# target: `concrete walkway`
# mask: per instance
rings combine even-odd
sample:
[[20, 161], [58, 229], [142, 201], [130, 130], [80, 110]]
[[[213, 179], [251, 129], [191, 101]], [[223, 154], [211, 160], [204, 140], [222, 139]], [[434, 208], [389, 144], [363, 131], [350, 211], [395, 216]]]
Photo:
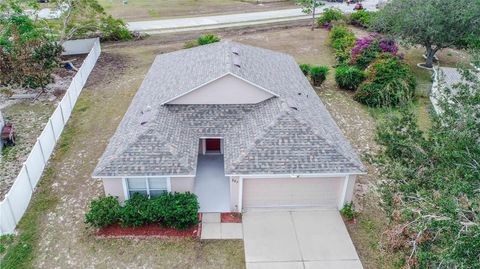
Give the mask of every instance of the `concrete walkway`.
[[[138, 31], [153, 34], [199, 30], [205, 30], [221, 28], [244, 26], [296, 20], [307, 19], [312, 17], [303, 13], [300, 8], [296, 9], [290, 9], [270, 11], [223, 15], [172, 19], [132, 22], [128, 23], [128, 28], [133, 31]], [[325, 8], [334, 7], [339, 9], [346, 13], [353, 13], [353, 5], [347, 5], [346, 3], [324, 2], [326, 4], [318, 8], [316, 12], [322, 12]], [[366, 0], [362, 2], [364, 7], [368, 10], [376, 10], [375, 6], [380, 0]]]
[[221, 217], [220, 213], [203, 213], [201, 239], [243, 239], [242, 224], [240, 223], [221, 223]]
[[230, 207], [229, 203], [230, 199], [230, 193], [229, 178], [225, 176], [224, 169], [224, 162], [223, 155], [198, 155], [197, 166], [197, 173], [195, 179], [194, 193], [197, 195], [200, 206], [200, 212], [230, 212]]
[[359, 269], [363, 268], [347, 230], [337, 210], [310, 210], [282, 211], [250, 211], [243, 214], [243, 227], [246, 269], [291, 269], [311, 269]]

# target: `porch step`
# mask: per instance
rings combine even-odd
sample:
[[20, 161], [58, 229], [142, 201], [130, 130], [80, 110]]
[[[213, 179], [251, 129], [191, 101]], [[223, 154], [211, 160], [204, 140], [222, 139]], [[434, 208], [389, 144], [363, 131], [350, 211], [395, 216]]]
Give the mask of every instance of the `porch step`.
[[219, 213], [203, 213], [202, 216], [202, 223], [220, 223], [221, 221], [221, 214]]

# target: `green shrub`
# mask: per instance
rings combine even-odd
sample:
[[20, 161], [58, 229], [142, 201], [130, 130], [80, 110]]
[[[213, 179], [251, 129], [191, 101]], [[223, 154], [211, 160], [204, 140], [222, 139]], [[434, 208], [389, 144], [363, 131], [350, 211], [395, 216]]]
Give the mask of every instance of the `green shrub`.
[[199, 46], [199, 45], [197, 40], [190, 40], [185, 42], [183, 47], [186, 49], [195, 47]]
[[334, 50], [336, 58], [339, 63], [346, 63], [350, 61], [352, 48], [355, 46], [356, 38], [353, 32], [349, 29], [342, 25], [338, 25], [340, 26], [335, 26], [331, 29], [329, 38], [331, 45]]
[[307, 76], [309, 76], [310, 71], [312, 67], [310, 64], [300, 64], [299, 67], [304, 75]]
[[332, 42], [338, 39], [343, 38], [350, 35], [354, 36], [354, 33], [344, 25], [337, 25], [339, 26], [335, 26], [330, 30], [329, 37], [331, 42]]
[[211, 33], [207, 33], [209, 34], [201, 35], [197, 40], [198, 45], [204, 45], [212, 43], [219, 42], [221, 39], [217, 36]]
[[126, 201], [124, 206], [121, 208], [120, 215], [120, 224], [122, 227], [139, 226], [146, 224], [151, 216], [147, 210], [149, 207], [150, 200], [147, 197], [136, 192], [130, 199]]
[[89, 210], [86, 214], [86, 223], [94, 227], [99, 228], [108, 226], [117, 222], [119, 218], [121, 208], [119, 202], [117, 198], [112, 196], [108, 196], [106, 197], [102, 197], [95, 199], [91, 201]]
[[340, 211], [340, 212], [345, 219], [349, 220], [353, 220], [358, 214], [353, 208], [353, 202], [351, 202], [349, 203], [344, 205], [344, 206]]
[[364, 72], [358, 69], [357, 67], [353, 66], [341, 66], [335, 69], [335, 79], [339, 87], [345, 89], [350, 90], [354, 90], [365, 80], [365, 76]]
[[161, 201], [162, 207], [161, 212], [162, 224], [168, 226], [172, 227], [176, 229], [185, 229], [195, 225], [198, 223], [198, 216], [199, 204], [196, 195], [191, 193], [167, 193], [159, 197]]
[[377, 107], [394, 106], [407, 103], [414, 97], [416, 85], [416, 80], [408, 65], [402, 62], [399, 58], [391, 56], [390, 54], [382, 54], [379, 59], [373, 62], [366, 70], [366, 81], [359, 86], [354, 96], [355, 100], [372, 107]]
[[334, 8], [326, 8], [320, 16], [317, 21], [318, 25], [321, 26], [325, 24], [325, 23], [329, 23], [335, 21], [342, 20], [344, 17], [343, 13], [341, 10]]
[[129, 40], [133, 39], [133, 36], [127, 28], [125, 22], [120, 19], [116, 19], [109, 15], [109, 16], [102, 18], [100, 22], [99, 29], [102, 33], [101, 37], [102, 41], [122, 41]]
[[310, 77], [312, 82], [314, 86], [320, 86], [324, 81], [325, 80], [328, 73], [329, 69], [327, 66], [315, 66], [310, 69]]
[[99, 198], [92, 201], [89, 212], [86, 213], [86, 223], [99, 228], [108, 226], [112, 224], [118, 223], [123, 227], [140, 226], [152, 223], [159, 223], [163, 225], [177, 229], [183, 229], [188, 228], [198, 223], [198, 216], [199, 204], [196, 196], [191, 193], [167, 193], [151, 199], [136, 192], [130, 199], [126, 201], [124, 207], [120, 206], [117, 198], [111, 196]]
[[372, 17], [374, 16], [374, 12], [370, 12], [365, 10], [358, 10], [360, 11], [353, 12], [350, 16], [351, 23], [355, 25], [359, 25], [366, 28], [369, 27], [371, 20], [372, 22]]

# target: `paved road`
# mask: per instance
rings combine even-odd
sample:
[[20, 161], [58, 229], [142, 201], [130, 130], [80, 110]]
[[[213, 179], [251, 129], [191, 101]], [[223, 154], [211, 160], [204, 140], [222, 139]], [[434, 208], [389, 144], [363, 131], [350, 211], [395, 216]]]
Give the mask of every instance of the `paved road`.
[[243, 214], [243, 228], [246, 269], [363, 269], [362, 265], [342, 219], [337, 210], [301, 210], [286, 211], [248, 212]]
[[[203, 30], [241, 26], [287, 21], [311, 18], [300, 11], [302, 9], [287, 9], [271, 11], [244, 13], [239, 14], [221, 15], [197, 17], [146, 21], [128, 22], [128, 29], [135, 31], [146, 32], [152, 34], [198, 30]], [[325, 2], [325, 5], [318, 8], [316, 12], [320, 12], [326, 8], [331, 7], [335, 7], [346, 13], [353, 12], [353, 6], [345, 3], [339, 3]], [[379, 0], [366, 0], [362, 3], [367, 10], [376, 10], [375, 6]]]

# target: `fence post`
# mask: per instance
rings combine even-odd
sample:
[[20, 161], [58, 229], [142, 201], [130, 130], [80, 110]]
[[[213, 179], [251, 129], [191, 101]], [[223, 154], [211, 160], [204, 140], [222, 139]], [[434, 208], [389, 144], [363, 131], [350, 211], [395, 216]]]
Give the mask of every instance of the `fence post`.
[[70, 96], [70, 91], [67, 91], [67, 95], [71, 111], [72, 114], [73, 111], [73, 107], [75, 106], [72, 105], [71, 94]]
[[37, 141], [39, 145], [42, 156], [42, 157], [44, 164], [45, 166], [47, 162], [46, 156], [45, 158], [43, 147], [41, 143], [41, 141], [38, 137], [37, 140]]
[[83, 65], [82, 63], [82, 65], [78, 71], [76, 75], [77, 76], [79, 76], [80, 86], [80, 91], [82, 90], [84, 83], [82, 73], [83, 67], [82, 69]]
[[[57, 141], [56, 136], [53, 125], [51, 118], [49, 120], [49, 124], [52, 130], [53, 138], [55, 143]], [[61, 107], [61, 102], [60, 105]]]
[[25, 169], [27, 176], [29, 184], [31, 188], [32, 194], [34, 190], [34, 187], [31, 181], [31, 178], [29, 173], [28, 168], [25, 162], [23, 165]]
[[13, 220], [14, 220], [15, 225], [19, 224], [18, 223], [18, 220], [16, 218], [14, 214], [13, 209], [10, 202], [8, 192], [7, 195], [5, 197], [4, 202], [5, 200], [7, 204], [11, 215]]
[[61, 107], [61, 103], [59, 106], [61, 114], [62, 122], [64, 126], [66, 124], [63, 113], [64, 113], [63, 110], [62, 105]]

